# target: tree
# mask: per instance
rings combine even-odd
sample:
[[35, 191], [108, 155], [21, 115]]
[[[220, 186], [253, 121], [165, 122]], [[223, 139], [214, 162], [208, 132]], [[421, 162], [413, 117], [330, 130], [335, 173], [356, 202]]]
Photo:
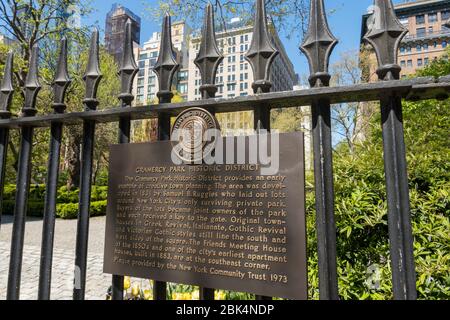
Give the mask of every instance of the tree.
[[[13, 49], [15, 53], [15, 59], [16, 91], [12, 105], [12, 113], [19, 114], [23, 104], [23, 87], [28, 70], [27, 64], [30, 57], [32, 47], [37, 44], [40, 49], [39, 72], [42, 89], [37, 98], [37, 111], [44, 114], [53, 112], [52, 107], [52, 91], [50, 87], [55, 75], [58, 56], [60, 39], [64, 36], [68, 41], [69, 48], [68, 61], [69, 73], [72, 79], [72, 83], [67, 90], [66, 101], [68, 112], [82, 111], [85, 86], [82, 78], [86, 69], [89, 41], [89, 26], [81, 27], [73, 23], [70, 16], [74, 10], [80, 18], [91, 12], [89, 1], [81, 0], [51, 0], [41, 1], [9, 0], [1, 2], [0, 9], [0, 18], [1, 24], [18, 42], [11, 48], [0, 48], [0, 66], [4, 60], [4, 52]], [[72, 126], [64, 131], [62, 146], [62, 176], [67, 179], [67, 187], [77, 187], [79, 182], [80, 161], [79, 157], [81, 149], [82, 135], [81, 127]], [[102, 49], [100, 55], [100, 67], [104, 76], [98, 91], [99, 109], [118, 105], [119, 81], [117, 76], [118, 68], [111, 56]], [[36, 130], [33, 145], [33, 165], [32, 183], [43, 183], [46, 177], [49, 134], [48, 130]], [[97, 132], [97, 145], [94, 162], [94, 181], [106, 161], [109, 144], [116, 141], [116, 131], [113, 124], [99, 125]], [[12, 131], [10, 142], [9, 162], [12, 167], [16, 168], [18, 157], [17, 147], [19, 138], [17, 132]], [[10, 182], [15, 178], [15, 173], [10, 172]]]
[[90, 7], [87, 1], [79, 0], [3, 0], [0, 3], [0, 26], [17, 41], [17, 50], [21, 59], [26, 64], [15, 73], [20, 87], [23, 87], [27, 74], [27, 70], [26, 66], [31, 56], [33, 46], [53, 36], [60, 36], [73, 31], [70, 27], [70, 21], [67, 16], [66, 9], [77, 7], [80, 17], [84, 16], [91, 11]]
[[[333, 132], [345, 141], [350, 153], [353, 153], [355, 144], [361, 141], [361, 136], [366, 134], [371, 124], [370, 119], [376, 109], [371, 102], [355, 102], [351, 103], [344, 103], [333, 105], [332, 110]], [[331, 84], [335, 86], [354, 85], [363, 82], [362, 72], [366, 67], [369, 62], [368, 57], [369, 53], [364, 50], [351, 50], [340, 54], [340, 59], [331, 65], [330, 72], [332, 75]]]

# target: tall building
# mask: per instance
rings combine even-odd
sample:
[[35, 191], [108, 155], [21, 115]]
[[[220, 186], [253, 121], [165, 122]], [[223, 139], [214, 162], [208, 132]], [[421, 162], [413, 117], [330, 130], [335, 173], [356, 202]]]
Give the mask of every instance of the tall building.
[[[150, 104], [155, 101], [159, 88], [156, 74], [153, 72], [153, 68], [157, 61], [160, 48], [161, 32], [154, 32], [149, 40], [143, 44], [143, 47], [135, 49], [135, 55], [138, 59], [139, 71], [135, 81], [135, 95], [136, 99], [135, 104], [140, 105]], [[174, 80], [174, 87], [184, 100], [188, 100], [188, 68], [188, 37], [190, 33], [189, 27], [183, 22], [172, 23], [171, 33], [173, 46], [176, 53], [177, 62], [181, 65]]]
[[[218, 87], [217, 98], [231, 98], [239, 96], [245, 96], [253, 94], [252, 84], [253, 80], [253, 72], [250, 65], [244, 57], [248, 50], [252, 40], [253, 26], [246, 24], [240, 19], [236, 18], [231, 20], [223, 30], [218, 29], [216, 36], [219, 48], [224, 56], [224, 60], [219, 66], [216, 77], [216, 83]], [[174, 80], [173, 87], [186, 102], [201, 99], [200, 89], [201, 83], [201, 77], [198, 69], [194, 62], [199, 50], [201, 40], [201, 36], [199, 32], [193, 34], [189, 27], [183, 22], [172, 23], [172, 41], [180, 67], [179, 71]], [[158, 58], [160, 42], [160, 33], [154, 33], [149, 41], [145, 42], [143, 47], [136, 52], [140, 69], [134, 87], [136, 100], [135, 105], [150, 104], [155, 101], [158, 90], [158, 83], [157, 78], [152, 69]], [[294, 73], [294, 68], [277, 34], [273, 32], [272, 41], [280, 53], [274, 61], [271, 71], [272, 91], [291, 91], [298, 81], [298, 76]], [[245, 134], [253, 133], [253, 112], [241, 112], [218, 114], [217, 117], [224, 135]], [[152, 123], [152, 128], [144, 129], [151, 137], [155, 136], [156, 124]]]
[[[219, 29], [216, 34], [219, 49], [225, 58], [218, 68], [216, 78], [216, 84], [218, 87], [217, 98], [231, 98], [239, 96], [253, 95], [252, 83], [254, 82], [253, 76], [253, 72], [249, 63], [244, 58], [250, 46], [253, 33], [253, 26], [245, 23], [240, 18], [234, 18], [223, 29]], [[271, 69], [270, 77], [273, 85], [272, 91], [291, 91], [296, 84], [298, 79], [293, 66], [287, 55], [283, 45], [276, 32], [272, 32], [271, 37], [273, 43], [280, 53], [275, 59]], [[225, 135], [240, 134], [238, 133], [248, 134], [253, 132], [253, 112], [236, 112], [234, 113], [218, 114], [217, 118], [220, 123], [222, 131]], [[199, 50], [202, 36], [198, 34], [193, 36], [189, 44], [189, 56], [188, 99], [190, 101], [201, 99], [201, 94], [199, 89], [201, 85], [201, 79], [200, 74], [194, 62]]]
[[[395, 5], [395, 11], [398, 18], [404, 27], [408, 29], [408, 33], [403, 39], [399, 48], [398, 59], [398, 63], [402, 68], [401, 77], [403, 78], [413, 74], [419, 69], [427, 65], [433, 60], [446, 54], [446, 49], [450, 40], [450, 28], [445, 25], [450, 18], [450, 0], [417, 0], [402, 3]], [[378, 78], [375, 73], [376, 67], [376, 59], [373, 53], [367, 58], [370, 60], [367, 77], [369, 81], [374, 81]], [[371, 11], [362, 17], [362, 25], [361, 40], [366, 33], [369, 25], [372, 23]], [[364, 48], [370, 48], [365, 45]]]
[[132, 23], [132, 39], [136, 44], [140, 44], [140, 35], [141, 21], [140, 17], [135, 14], [130, 10], [119, 4], [113, 4], [112, 8], [107, 15], [105, 31], [105, 44], [107, 52], [113, 55], [116, 63], [120, 64], [123, 51], [123, 45], [125, 34], [125, 25], [128, 19], [131, 19]]

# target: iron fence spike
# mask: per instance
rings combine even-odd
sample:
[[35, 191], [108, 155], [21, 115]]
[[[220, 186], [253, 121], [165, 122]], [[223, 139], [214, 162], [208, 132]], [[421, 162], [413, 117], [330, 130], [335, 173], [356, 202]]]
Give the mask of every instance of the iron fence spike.
[[9, 52], [7, 57], [4, 72], [4, 76], [0, 88], [0, 118], [8, 118], [10, 115], [10, 105], [13, 97], [14, 89], [12, 80], [13, 76], [13, 68], [14, 54], [11, 52]]
[[159, 82], [159, 91], [156, 95], [162, 100], [170, 100], [173, 95], [171, 91], [171, 87], [174, 75], [179, 67], [179, 65], [176, 60], [175, 52], [173, 48], [171, 36], [171, 19], [170, 14], [166, 13], [163, 20], [162, 29], [160, 49], [159, 56], [153, 70], [157, 74]]
[[26, 79], [25, 84], [25, 101], [24, 106], [22, 110], [23, 116], [33, 116], [37, 114], [36, 106], [36, 102], [37, 96], [40, 90], [41, 90], [41, 86], [38, 77], [38, 64], [39, 48], [37, 44], [35, 44], [32, 49], [32, 52], [30, 60], [29, 69]]
[[252, 86], [255, 92], [269, 92], [272, 85], [270, 81], [270, 68], [275, 58], [279, 52], [273, 45], [269, 36], [267, 25], [267, 19], [264, 0], [256, 0], [256, 9], [252, 41], [249, 50], [245, 56], [246, 59], [252, 67], [254, 78], [254, 82]]
[[400, 22], [397, 17], [394, 10], [394, 6], [391, 0], [374, 0], [374, 7], [375, 9], [372, 15], [372, 22], [363, 38], [374, 48], [378, 62], [378, 68], [377, 73], [380, 79], [387, 80], [391, 80], [398, 79], [400, 74], [401, 69], [397, 62], [398, 48], [401, 41], [408, 31]]
[[96, 98], [97, 94], [98, 86], [102, 77], [99, 64], [99, 33], [97, 29], [95, 29], [92, 34], [88, 62], [87, 68], [85, 74], [83, 78], [85, 82], [85, 86], [86, 90], [84, 102], [88, 109], [94, 109], [98, 106], [98, 101]]
[[64, 101], [67, 88], [70, 85], [71, 81], [68, 71], [67, 64], [67, 41], [64, 37], [61, 41], [60, 51], [56, 74], [52, 85], [54, 94], [54, 100], [53, 107], [56, 113], [62, 113], [66, 108]]
[[327, 20], [323, 0], [311, 0], [310, 8], [309, 27], [303, 43], [300, 47], [301, 51], [306, 55], [309, 63], [310, 73], [309, 82], [312, 87], [328, 86], [331, 77], [328, 72], [329, 61], [332, 51], [338, 42], [330, 30]]
[[199, 90], [203, 93], [206, 93], [208, 97], [214, 97], [218, 87], [215, 84], [215, 80], [217, 69], [224, 57], [218, 48], [215, 34], [214, 15], [212, 5], [209, 1], [205, 11], [204, 23], [202, 33], [202, 40], [200, 45], [200, 49], [196, 58], [194, 61], [200, 72], [202, 81], [202, 85]]
[[121, 67], [119, 72], [121, 80], [121, 93], [119, 97], [126, 105], [130, 104], [133, 99], [132, 91], [133, 81], [135, 77], [139, 70], [137, 63], [136, 63], [133, 51], [132, 26], [132, 22], [131, 19], [128, 19], [125, 25], [125, 30], [124, 49], [122, 59]]

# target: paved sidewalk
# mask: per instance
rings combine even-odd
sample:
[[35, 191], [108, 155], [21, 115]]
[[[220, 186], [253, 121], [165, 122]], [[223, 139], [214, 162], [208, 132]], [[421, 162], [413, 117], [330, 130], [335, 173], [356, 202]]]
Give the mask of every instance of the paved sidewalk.
[[[65, 250], [55, 249], [53, 259], [53, 267], [51, 293], [51, 300], [71, 300], [72, 296], [74, 268], [74, 254], [69, 250]], [[36, 300], [39, 275], [40, 253], [40, 246], [25, 245], [23, 255], [22, 276], [20, 296], [20, 300]], [[104, 300], [111, 281], [111, 276], [103, 273], [103, 258], [102, 254], [88, 254], [88, 261], [87, 279], [86, 290], [86, 299], [91, 300]], [[0, 300], [6, 299], [7, 276], [8, 277], [10, 244], [4, 242], [0, 242]]]
[[[66, 300], [72, 298], [74, 267], [76, 230], [77, 220], [57, 220], [55, 231], [55, 247], [53, 259], [52, 287], [51, 300]], [[90, 225], [88, 263], [86, 291], [86, 299], [105, 299], [107, 290], [111, 282], [111, 276], [102, 272], [103, 266], [103, 251], [104, 239], [105, 217], [91, 218]], [[26, 225], [25, 243], [23, 257], [21, 294], [20, 299], [29, 300], [37, 299], [37, 293], [39, 273], [41, 236], [42, 232], [42, 220], [29, 218]], [[9, 265], [10, 243], [12, 228], [12, 216], [3, 216], [0, 231], [0, 300], [5, 300]]]

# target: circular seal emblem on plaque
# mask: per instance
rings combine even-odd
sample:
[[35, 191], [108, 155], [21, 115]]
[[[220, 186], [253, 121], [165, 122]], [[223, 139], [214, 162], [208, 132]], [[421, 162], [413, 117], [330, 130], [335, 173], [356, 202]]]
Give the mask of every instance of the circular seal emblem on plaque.
[[219, 125], [215, 117], [207, 111], [201, 108], [191, 108], [181, 113], [177, 118], [173, 126], [171, 138], [174, 150], [179, 158], [184, 162], [193, 163], [199, 163], [204, 159], [204, 155], [211, 154], [216, 144], [216, 137], [217, 133], [220, 129]]

